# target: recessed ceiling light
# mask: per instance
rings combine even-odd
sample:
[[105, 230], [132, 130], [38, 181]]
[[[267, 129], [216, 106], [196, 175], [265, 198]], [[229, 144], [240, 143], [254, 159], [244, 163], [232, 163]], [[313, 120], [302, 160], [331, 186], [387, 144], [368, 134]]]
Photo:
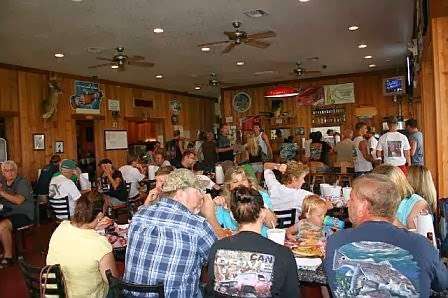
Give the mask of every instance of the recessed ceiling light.
[[387, 59], [384, 61], [389, 62], [391, 61], [391, 59]]
[[365, 44], [359, 44], [358, 47], [359, 49], [363, 49], [367, 47], [367, 45]]
[[64, 56], [64, 54], [59, 52], [60, 53], [56, 53], [53, 55], [57, 58], [63, 58]]
[[359, 27], [355, 25], [353, 25], [347, 28], [349, 29], [347, 30], [351, 31], [355, 31], [359, 29]]
[[82, 2], [84, 0], [72, 0], [72, 2]]
[[194, 87], [195, 90], [200, 90], [202, 88], [199, 86]]
[[211, 50], [210, 47], [201, 47], [201, 51], [204, 52], [209, 52]]
[[118, 69], [119, 67], [119, 66], [115, 64], [110, 66], [112, 67], [110, 68], [114, 69]]
[[154, 33], [159, 34], [164, 32], [163, 28], [154, 28], [153, 31]]
[[236, 65], [241, 66], [242, 66], [246, 63], [243, 61], [238, 61], [237, 60]]
[[269, 14], [265, 11], [260, 9], [253, 9], [255, 10], [250, 10], [243, 13], [244, 14], [249, 17], [255, 18], [259, 18], [267, 15]]
[[306, 2], [311, 1], [309, 0], [299, 0], [299, 2], [305, 3]]
[[163, 77], [163, 75], [161, 74], [157, 74], [155, 77], [158, 79], [162, 79]]
[[369, 67], [372, 68], [376, 67], [376, 65], [374, 64], [370, 64]]
[[374, 58], [370, 55], [366, 55], [368, 56], [364, 56], [364, 59], [370, 59]]

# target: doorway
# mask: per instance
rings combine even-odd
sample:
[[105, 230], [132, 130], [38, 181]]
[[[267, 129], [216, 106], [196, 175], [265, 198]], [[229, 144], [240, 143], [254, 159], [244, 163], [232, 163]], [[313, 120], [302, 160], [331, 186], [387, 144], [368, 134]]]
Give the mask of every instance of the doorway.
[[164, 140], [164, 123], [162, 119], [152, 119], [148, 121], [128, 121], [128, 138], [129, 150], [130, 154], [136, 156], [141, 157], [146, 154], [147, 146], [150, 142], [159, 141], [163, 144]]
[[83, 173], [89, 173], [89, 181], [95, 181], [96, 177], [96, 168], [95, 143], [94, 124], [94, 120], [76, 120], [76, 131], [77, 157], [78, 163], [80, 168]]

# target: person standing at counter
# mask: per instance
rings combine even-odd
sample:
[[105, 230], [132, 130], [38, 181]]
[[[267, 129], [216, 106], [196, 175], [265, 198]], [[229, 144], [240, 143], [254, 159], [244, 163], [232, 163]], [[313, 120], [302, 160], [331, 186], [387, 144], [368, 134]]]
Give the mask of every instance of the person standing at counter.
[[166, 154], [167, 158], [172, 166], [177, 167], [179, 167], [181, 162], [182, 156], [184, 149], [182, 145], [182, 142], [179, 130], [175, 130], [173, 133], [173, 139], [167, 142], [166, 145]]
[[262, 158], [263, 161], [267, 161], [272, 159], [272, 149], [267, 134], [262, 130], [260, 125], [256, 123], [253, 127], [254, 133], [255, 136], [259, 147], [261, 148]]
[[214, 171], [214, 168], [218, 158], [217, 156], [217, 152], [216, 141], [215, 143], [213, 132], [209, 131], [206, 134], [206, 140], [202, 143], [201, 147], [201, 151], [203, 155], [203, 160], [200, 164], [200, 168], [205, 171], [209, 172]]
[[228, 160], [233, 162], [234, 158], [234, 147], [232, 146], [228, 137], [229, 133], [229, 125], [227, 124], [223, 124], [220, 129], [220, 134], [218, 135], [217, 144], [218, 161], [223, 162]]
[[412, 165], [416, 165], [423, 166], [424, 164], [424, 154], [423, 135], [417, 127], [417, 120], [413, 119], [410, 119], [405, 122], [406, 129], [409, 134], [410, 152]]
[[383, 155], [383, 163], [399, 167], [406, 175], [407, 169], [406, 165], [411, 165], [410, 149], [410, 145], [408, 140], [406, 136], [397, 131], [398, 127], [398, 121], [396, 117], [390, 117], [387, 122], [389, 129], [389, 131], [381, 136], [378, 142], [377, 151], [377, 157], [379, 158]]
[[354, 140], [355, 157], [354, 168], [356, 174], [361, 175], [366, 173], [372, 171], [373, 167], [370, 161], [372, 159], [370, 153], [369, 155], [368, 143], [364, 136], [367, 132], [367, 124], [363, 122], [358, 122], [355, 127], [357, 135]]

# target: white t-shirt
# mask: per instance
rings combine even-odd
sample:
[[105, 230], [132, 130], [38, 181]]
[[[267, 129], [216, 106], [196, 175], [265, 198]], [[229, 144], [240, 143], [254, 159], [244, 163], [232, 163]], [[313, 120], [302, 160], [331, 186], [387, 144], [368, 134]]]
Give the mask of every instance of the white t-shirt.
[[120, 166], [119, 170], [122, 174], [123, 178], [126, 182], [126, 183], [130, 183], [130, 185], [129, 198], [133, 198], [139, 194], [138, 187], [138, 183], [144, 179], [146, 175], [141, 174], [138, 169], [130, 165], [125, 165], [121, 167]]
[[375, 159], [377, 159], [376, 151], [378, 143], [378, 141], [374, 136], [370, 136], [372, 137], [368, 140], [368, 149], [371, 153], [372, 157]]
[[354, 139], [354, 143], [356, 154], [356, 156], [354, 164], [354, 168], [355, 172], [368, 172], [372, 170], [373, 168], [372, 163], [367, 160], [364, 157], [359, 147], [360, 142], [364, 140], [363, 136], [359, 136]]
[[378, 142], [377, 149], [378, 150], [383, 152], [384, 159], [384, 163], [395, 166], [401, 166], [406, 164], [406, 159], [404, 153], [405, 150], [410, 150], [410, 145], [408, 140], [406, 136], [398, 132], [387, 132], [381, 136]]
[[302, 209], [302, 205], [304, 198], [308, 196], [314, 194], [310, 192], [302, 189], [296, 189], [287, 187], [279, 182], [276, 178], [272, 170], [266, 169], [264, 172], [264, 177], [265, 181], [271, 200], [274, 211], [286, 210], [291, 209], [297, 209], [297, 218], [301, 213]]
[[[70, 216], [74, 215], [75, 203], [79, 198], [81, 194], [73, 181], [60, 174], [60, 175], [53, 177], [50, 182], [49, 189], [49, 197], [57, 199], [60, 198], [68, 197], [69, 208], [70, 212]], [[57, 218], [62, 219], [66, 219], [65, 216], [58, 216], [57, 211], [56, 214]]]

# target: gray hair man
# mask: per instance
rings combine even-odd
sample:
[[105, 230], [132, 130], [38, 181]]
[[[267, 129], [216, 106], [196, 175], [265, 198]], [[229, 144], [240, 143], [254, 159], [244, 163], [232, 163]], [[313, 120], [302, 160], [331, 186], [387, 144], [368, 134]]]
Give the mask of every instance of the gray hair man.
[[4, 268], [12, 263], [12, 230], [31, 224], [34, 218], [34, 208], [31, 185], [26, 179], [18, 175], [18, 169], [17, 164], [13, 161], [6, 161], [1, 164], [0, 189], [0, 204], [2, 205], [2, 209], [0, 212], [0, 242], [2, 243], [4, 252], [3, 257], [0, 261], [0, 268]]
[[354, 224], [355, 228], [343, 230], [332, 235], [327, 242], [324, 268], [327, 275], [330, 287], [335, 297], [380, 296], [430, 297], [430, 289], [437, 290], [448, 289], [448, 272], [432, 243], [419, 234], [397, 227], [392, 224], [397, 207], [401, 199], [396, 186], [384, 175], [368, 174], [355, 180], [348, 204], [349, 215], [350, 221]]

